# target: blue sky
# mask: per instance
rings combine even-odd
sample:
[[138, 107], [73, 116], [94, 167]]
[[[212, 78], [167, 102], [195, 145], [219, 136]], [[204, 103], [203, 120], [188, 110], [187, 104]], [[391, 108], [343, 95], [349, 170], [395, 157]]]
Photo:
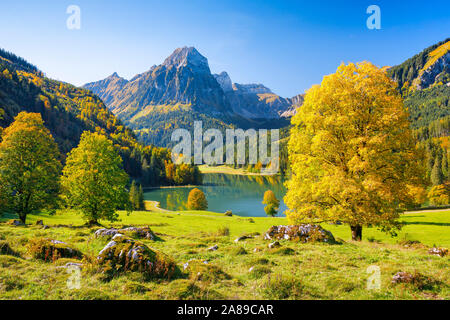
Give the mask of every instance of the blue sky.
[[[195, 46], [209, 61], [212, 72], [227, 71], [234, 82], [243, 83], [260, 82], [282, 96], [289, 97], [305, 91], [312, 85], [320, 82], [324, 75], [334, 72], [340, 63], [367, 60], [381, 66], [398, 64], [427, 47], [450, 36], [450, 1], [374, 1], [268, 1], [262, 0], [254, 1], [215, 0], [156, 1], [52, 0], [30, 1], [18, 0], [2, 3], [0, 14], [0, 47], [24, 57], [45, 72], [49, 77], [79, 85], [104, 78], [114, 72], [128, 79], [147, 70], [154, 64], [159, 64], [176, 48], [182, 46]], [[67, 7], [72, 4], [81, 7], [81, 30], [70, 30], [66, 28]], [[367, 7], [374, 4], [381, 8], [381, 30], [370, 30], [366, 27]]]

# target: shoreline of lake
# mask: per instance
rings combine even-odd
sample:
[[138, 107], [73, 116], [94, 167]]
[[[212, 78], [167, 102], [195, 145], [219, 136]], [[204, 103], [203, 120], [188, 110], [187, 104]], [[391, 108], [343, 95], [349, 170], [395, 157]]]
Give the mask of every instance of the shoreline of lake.
[[208, 173], [204, 175], [203, 185], [175, 186], [169, 186], [150, 188], [146, 188], [144, 194], [144, 199], [148, 201], [154, 201], [159, 202], [159, 208], [172, 211], [182, 211], [187, 210], [186, 206], [189, 193], [192, 188], [198, 188], [204, 192], [208, 202], [208, 210], [215, 212], [225, 212], [230, 210], [236, 215], [244, 217], [265, 217], [264, 205], [262, 204], [264, 193], [268, 190], [272, 190], [280, 201], [280, 205], [279, 216], [284, 217], [284, 212], [288, 209], [282, 200], [286, 192], [283, 178], [279, 176], [251, 175], [240, 175]]
[[242, 168], [238, 168], [238, 169], [226, 166], [227, 165], [214, 166], [202, 165], [198, 165], [199, 169], [202, 174], [215, 174], [213, 173], [222, 174], [234, 175], [251, 176], [277, 176], [281, 175], [279, 173], [275, 174], [254, 173], [246, 171], [246, 170]]

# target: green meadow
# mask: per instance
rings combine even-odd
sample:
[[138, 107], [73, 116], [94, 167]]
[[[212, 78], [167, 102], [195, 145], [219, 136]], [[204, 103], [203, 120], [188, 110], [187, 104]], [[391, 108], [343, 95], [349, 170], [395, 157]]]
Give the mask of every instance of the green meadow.
[[[394, 238], [373, 228], [363, 229], [363, 242], [351, 242], [349, 226], [322, 224], [324, 228], [332, 232], [339, 244], [310, 243], [306, 244], [280, 240], [281, 248], [268, 249], [269, 240], [263, 240], [263, 234], [272, 225], [288, 224], [285, 218], [248, 218], [204, 211], [186, 211], [176, 212], [164, 211], [153, 207], [152, 211], [140, 211], [129, 214], [120, 211], [120, 221], [115, 223], [100, 221], [104, 227], [149, 226], [158, 236], [158, 240], [140, 240], [148, 246], [168, 255], [174, 259], [182, 273], [172, 279], [147, 280], [138, 272], [126, 272], [107, 280], [85, 266], [94, 261], [99, 251], [108, 243], [107, 239], [95, 238], [93, 234], [98, 227], [86, 227], [80, 215], [73, 211], [60, 210], [54, 215], [47, 214], [29, 215], [26, 226], [11, 226], [4, 222], [17, 217], [4, 215], [0, 220], [0, 242], [7, 242], [14, 253], [0, 255], [0, 299], [6, 299], [450, 299], [450, 256], [441, 257], [427, 253], [432, 246], [450, 247], [450, 210], [413, 212], [402, 215], [401, 220], [404, 224], [402, 231]], [[60, 259], [53, 262], [44, 262], [32, 258], [26, 249], [30, 239], [41, 237], [63, 241], [78, 249], [86, 256], [82, 270], [79, 289], [68, 289], [67, 282], [70, 276], [66, 268], [60, 267], [75, 259]], [[394, 284], [391, 277], [399, 271], [422, 274], [422, 281], [406, 284]], [[381, 289], [368, 290], [369, 266], [379, 266], [381, 280]], [[209, 262], [198, 271], [205, 273], [207, 277], [199, 278], [191, 271], [183, 270], [183, 265], [192, 259]], [[238, 236], [249, 235], [254, 237], [238, 242], [234, 241]], [[34, 223], [41, 219], [49, 228], [44, 228]], [[217, 251], [207, 251], [213, 245], [218, 245]]]

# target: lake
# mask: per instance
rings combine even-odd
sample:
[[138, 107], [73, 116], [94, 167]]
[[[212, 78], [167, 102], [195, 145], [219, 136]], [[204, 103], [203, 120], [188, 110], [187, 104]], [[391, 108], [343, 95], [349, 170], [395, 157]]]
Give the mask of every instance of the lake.
[[[286, 191], [281, 177], [277, 176], [251, 176], [211, 173], [207, 174], [203, 174], [203, 185], [198, 187], [205, 193], [208, 203], [208, 210], [216, 212], [223, 212], [230, 210], [235, 214], [240, 216], [255, 217], [259, 217], [266, 216], [262, 202], [265, 191], [272, 190], [280, 201], [280, 205], [279, 216], [284, 216], [283, 213], [287, 208], [283, 201], [283, 197]], [[146, 191], [144, 195], [145, 200], [151, 200], [160, 202], [160, 207], [169, 210], [187, 210], [186, 205], [189, 193], [194, 187], [174, 187], [170, 188], [153, 189]]]

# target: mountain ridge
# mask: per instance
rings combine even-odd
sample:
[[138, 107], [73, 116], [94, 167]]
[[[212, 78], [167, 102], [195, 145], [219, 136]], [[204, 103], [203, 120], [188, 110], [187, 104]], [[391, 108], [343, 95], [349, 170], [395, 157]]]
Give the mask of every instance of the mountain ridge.
[[292, 108], [292, 100], [277, 95], [268, 88], [261, 84], [243, 84], [233, 83], [228, 73], [212, 74], [206, 57], [202, 55], [193, 47], [183, 47], [177, 49], [159, 65], [155, 65], [149, 70], [135, 76], [129, 81], [119, 77], [116, 73], [102, 80], [86, 84], [82, 87], [92, 91], [103, 99], [110, 110], [138, 133], [145, 133], [145, 137], [141, 136], [141, 141], [165, 146], [168, 142], [168, 135], [161, 136], [161, 131], [167, 131], [167, 127], [192, 129], [193, 121], [200, 119], [206, 123], [205, 128], [214, 127], [223, 129], [234, 126], [244, 127], [251, 126], [257, 127], [271, 119], [279, 120], [284, 112]]

